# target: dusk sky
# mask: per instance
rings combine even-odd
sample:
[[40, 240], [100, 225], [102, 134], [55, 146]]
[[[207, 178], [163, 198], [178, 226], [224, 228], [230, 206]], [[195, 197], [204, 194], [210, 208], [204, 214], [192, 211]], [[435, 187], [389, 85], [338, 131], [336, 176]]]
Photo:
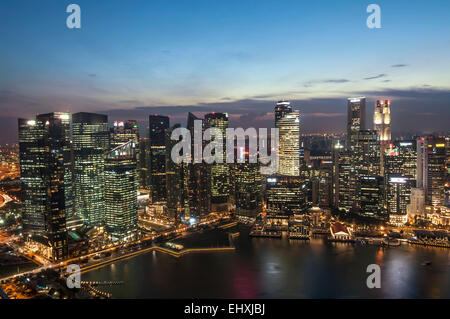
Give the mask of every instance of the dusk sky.
[[[0, 142], [17, 141], [17, 118], [53, 111], [94, 112], [108, 114], [111, 120], [135, 119], [143, 123], [153, 113], [170, 115], [173, 123], [184, 123], [188, 111], [203, 113], [213, 111], [230, 113], [231, 126], [273, 127], [273, 106], [278, 99], [289, 99], [302, 115], [301, 132], [343, 132], [346, 124], [346, 97], [365, 95], [368, 100], [368, 124], [371, 120], [374, 99], [392, 99], [393, 132], [429, 132], [450, 129], [450, 0], [329, 1], [199, 0], [186, 1], [142, 0], [41, 0], [0, 0]], [[81, 29], [68, 29], [66, 25], [66, 8], [71, 2], [81, 6]], [[366, 8], [371, 2], [381, 6], [381, 29], [368, 29]]]

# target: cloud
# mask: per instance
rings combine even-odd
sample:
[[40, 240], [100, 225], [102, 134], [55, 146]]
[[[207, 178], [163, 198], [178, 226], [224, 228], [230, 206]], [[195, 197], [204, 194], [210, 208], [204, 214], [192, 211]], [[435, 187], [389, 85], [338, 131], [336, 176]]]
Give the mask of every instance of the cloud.
[[380, 74], [375, 76], [369, 77], [364, 78], [364, 80], [369, 80], [381, 78], [388, 76], [385, 74]]
[[393, 68], [400, 68], [410, 66], [407, 64], [395, 64], [390, 66]]
[[[267, 94], [268, 98], [252, 98], [237, 100], [233, 100], [229, 97], [213, 103], [206, 103], [171, 105], [158, 104], [140, 105], [139, 100], [128, 99], [116, 100], [84, 99], [78, 96], [30, 96], [7, 90], [0, 90], [0, 108], [2, 112], [2, 117], [0, 131], [0, 140], [17, 141], [17, 117], [30, 117], [40, 113], [65, 110], [61, 109], [61, 105], [69, 107], [72, 113], [82, 111], [106, 114], [110, 121], [134, 119], [138, 121], [142, 136], [146, 136], [145, 129], [148, 125], [148, 115], [153, 114], [170, 115], [172, 125], [178, 123], [185, 125], [188, 112], [193, 112], [201, 117], [205, 114], [211, 112], [229, 112], [230, 127], [242, 127], [269, 128], [274, 126], [274, 117], [273, 113], [277, 98], [272, 97], [288, 96], [285, 91], [280, 94]], [[400, 89], [384, 89], [360, 91], [343, 91], [327, 98], [299, 98], [291, 101], [293, 108], [299, 110], [302, 116], [301, 127], [301, 133], [329, 133], [344, 132], [346, 128], [347, 99], [343, 96], [363, 95], [367, 97], [367, 120], [369, 124], [373, 109], [374, 101], [381, 98], [391, 99], [392, 132], [410, 132], [422, 134], [448, 130], [448, 123], [450, 119], [450, 88], [437, 88], [420, 86]]]
[[308, 88], [316, 84], [327, 83], [338, 84], [342, 83], [345, 83], [352, 82], [348, 79], [342, 78], [338, 78], [336, 79], [332, 79], [314, 80], [304, 82], [303, 86]]
[[346, 83], [351, 81], [347, 79], [329, 79], [327, 80], [323, 80], [322, 83]]
[[304, 113], [300, 116], [305, 117], [321, 117], [326, 118], [341, 117], [346, 115], [346, 113]]

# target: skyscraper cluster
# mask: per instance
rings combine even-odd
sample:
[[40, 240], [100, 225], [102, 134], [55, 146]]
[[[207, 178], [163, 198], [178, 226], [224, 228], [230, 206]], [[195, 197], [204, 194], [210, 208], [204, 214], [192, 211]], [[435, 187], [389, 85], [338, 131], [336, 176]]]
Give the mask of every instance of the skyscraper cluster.
[[[207, 113], [202, 119], [189, 112], [186, 126], [190, 138], [187, 142], [192, 151], [189, 160], [178, 163], [172, 160], [172, 148], [185, 137], [172, 138], [172, 134], [181, 124], [170, 125], [170, 117], [161, 115], [149, 115], [147, 136], [140, 139], [137, 121], [115, 122], [110, 128], [106, 115], [87, 113], [70, 114], [61, 112], [39, 115], [32, 119], [19, 119], [19, 138], [23, 209], [23, 231], [30, 238], [39, 238], [50, 246], [50, 258], [57, 260], [68, 257], [68, 225], [79, 219], [86, 228], [103, 229], [111, 240], [129, 240], [134, 239], [138, 229], [138, 191], [148, 194], [149, 203], [174, 225], [181, 223], [192, 224], [211, 213], [231, 213], [254, 217], [263, 211], [273, 221], [282, 222], [291, 216], [305, 214], [313, 206], [398, 223], [407, 223], [407, 213], [413, 216], [423, 214], [426, 205], [437, 208], [445, 203], [445, 184], [447, 180], [448, 139], [432, 136], [393, 140], [391, 134], [391, 100], [379, 100], [375, 102], [372, 130], [368, 128], [366, 122], [366, 97], [356, 97], [347, 99], [347, 132], [345, 140], [336, 136], [304, 136], [300, 134], [301, 117], [299, 110], [294, 110], [289, 101], [279, 101], [274, 108], [274, 125], [278, 132], [278, 141], [268, 140], [266, 147], [272, 152], [278, 152], [278, 172], [261, 176], [261, 162], [250, 162], [252, 141], [261, 141], [260, 136], [246, 136], [245, 142], [234, 139], [234, 157], [242, 160], [227, 164], [226, 143], [222, 144], [223, 150], [221, 161], [209, 164], [203, 153], [205, 146], [216, 139], [226, 141], [229, 118], [227, 113]], [[215, 133], [210, 140], [204, 138], [211, 128]]]
[[421, 137], [410, 140], [399, 139], [393, 142], [391, 134], [391, 100], [379, 100], [375, 102], [373, 121], [373, 130], [367, 129], [365, 116], [366, 101], [364, 97], [348, 98], [347, 139], [346, 147], [334, 147], [334, 179], [333, 183], [335, 187], [334, 206], [340, 210], [364, 216], [377, 218], [386, 220], [396, 214], [401, 216], [395, 220], [403, 220], [406, 224], [408, 207], [416, 207], [413, 214], [424, 214], [424, 204], [436, 207], [444, 205], [445, 197], [446, 162], [446, 148], [445, 139], [433, 136]]
[[76, 113], [71, 117], [69, 113], [57, 112], [48, 114], [38, 115], [33, 119], [19, 119], [19, 154], [20, 158], [23, 208], [23, 231], [28, 238], [37, 240], [48, 246], [48, 257], [55, 261], [69, 257], [67, 223], [75, 218], [79, 218], [88, 227], [102, 227], [116, 239], [124, 239], [137, 229], [137, 202], [138, 180], [136, 148], [137, 137], [116, 127], [124, 125], [116, 123], [111, 132], [108, 126], [107, 116], [93, 113]]

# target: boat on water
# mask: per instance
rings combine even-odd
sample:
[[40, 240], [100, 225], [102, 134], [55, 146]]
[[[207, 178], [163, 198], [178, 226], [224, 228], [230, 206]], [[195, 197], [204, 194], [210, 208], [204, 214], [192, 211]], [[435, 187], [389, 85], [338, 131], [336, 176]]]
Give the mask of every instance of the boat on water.
[[392, 246], [400, 246], [401, 244], [400, 240], [396, 239], [388, 238], [383, 238], [382, 243], [383, 245], [391, 247]]

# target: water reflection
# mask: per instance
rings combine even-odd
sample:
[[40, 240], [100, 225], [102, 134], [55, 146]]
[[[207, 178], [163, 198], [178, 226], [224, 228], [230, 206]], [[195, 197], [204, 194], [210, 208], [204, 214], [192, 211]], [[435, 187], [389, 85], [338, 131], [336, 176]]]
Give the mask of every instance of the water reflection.
[[[115, 298], [305, 298], [449, 298], [449, 250], [408, 246], [385, 248], [367, 245], [363, 246], [336, 243], [330, 244], [326, 243], [320, 238], [313, 238], [310, 243], [283, 239], [252, 239], [245, 235], [246, 229], [241, 228], [241, 234], [236, 242], [237, 250], [233, 253], [187, 255], [181, 258], [175, 258], [155, 252], [117, 263], [113, 267], [106, 267], [83, 275], [83, 280], [124, 280], [126, 285], [110, 287], [110, 291]], [[382, 289], [369, 289], [366, 284], [368, 264], [380, 264]], [[421, 266], [424, 260], [432, 261], [431, 266]]]

